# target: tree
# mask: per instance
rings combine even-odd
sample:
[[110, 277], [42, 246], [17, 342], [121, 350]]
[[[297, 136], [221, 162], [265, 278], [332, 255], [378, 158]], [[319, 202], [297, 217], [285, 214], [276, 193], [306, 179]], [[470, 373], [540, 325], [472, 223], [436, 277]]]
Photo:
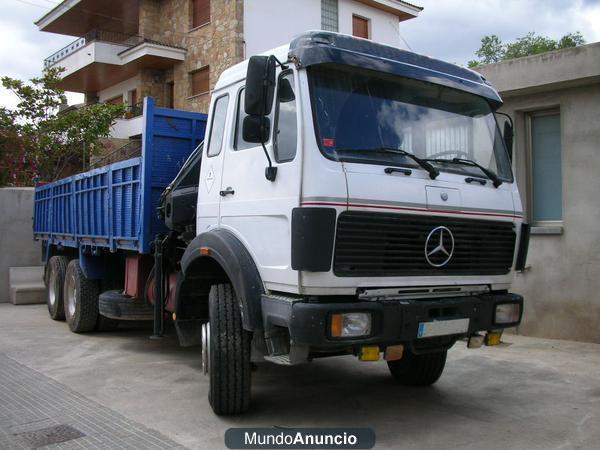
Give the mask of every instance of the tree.
[[99, 139], [108, 136], [115, 119], [123, 115], [124, 105], [98, 104], [90, 105], [67, 112], [59, 113], [59, 106], [66, 103], [64, 92], [58, 88], [63, 68], [50, 68], [39, 77], [31, 79], [29, 83], [8, 77], [1, 77], [2, 85], [14, 93], [20, 99], [14, 112], [0, 106], [0, 164], [3, 174], [0, 183], [19, 185], [31, 185], [34, 176], [46, 181], [57, 180], [68, 166], [80, 162], [84, 151], [92, 154], [97, 152]]
[[536, 35], [535, 32], [531, 32], [511, 43], [504, 44], [497, 35], [484, 36], [481, 41], [481, 46], [475, 53], [478, 59], [467, 62], [469, 67], [474, 67], [483, 64], [490, 64], [505, 60], [548, 52], [549, 51], [578, 46], [586, 43], [581, 33], [578, 31], [574, 33], [568, 33], [558, 40], [555, 40], [547, 37]]

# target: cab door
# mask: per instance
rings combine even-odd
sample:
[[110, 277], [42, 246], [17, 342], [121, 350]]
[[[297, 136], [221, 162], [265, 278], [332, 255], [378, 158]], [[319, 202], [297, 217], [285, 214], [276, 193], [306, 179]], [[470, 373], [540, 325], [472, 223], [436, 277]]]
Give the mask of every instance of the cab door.
[[297, 273], [291, 270], [291, 256], [290, 241], [292, 208], [299, 206], [301, 155], [299, 151], [297, 81], [293, 70], [288, 70], [279, 74], [274, 104], [270, 117], [271, 135], [265, 146], [277, 171], [275, 182], [266, 179], [265, 172], [268, 162], [261, 145], [245, 142], [242, 133], [242, 125], [244, 117], [244, 86], [240, 83], [235, 94], [235, 108], [230, 140], [225, 151], [224, 169], [221, 186], [220, 226], [233, 232], [245, 245], [253, 257], [268, 288], [284, 285], [297, 285]]
[[198, 191], [198, 200], [196, 226], [197, 234], [219, 226], [220, 192], [224, 159], [225, 133], [230, 122], [228, 111], [230, 104], [230, 95], [226, 93], [222, 95], [215, 95], [211, 106], [209, 131], [206, 137], [201, 167]]

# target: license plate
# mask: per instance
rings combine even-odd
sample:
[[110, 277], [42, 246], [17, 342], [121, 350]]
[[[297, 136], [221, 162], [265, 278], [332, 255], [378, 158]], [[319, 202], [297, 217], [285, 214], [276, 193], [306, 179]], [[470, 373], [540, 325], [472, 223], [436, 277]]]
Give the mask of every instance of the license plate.
[[469, 323], [469, 318], [462, 318], [464, 319], [442, 320], [440, 321], [424, 322], [419, 323], [417, 338], [433, 337], [438, 336], [450, 335], [466, 333], [468, 331]]

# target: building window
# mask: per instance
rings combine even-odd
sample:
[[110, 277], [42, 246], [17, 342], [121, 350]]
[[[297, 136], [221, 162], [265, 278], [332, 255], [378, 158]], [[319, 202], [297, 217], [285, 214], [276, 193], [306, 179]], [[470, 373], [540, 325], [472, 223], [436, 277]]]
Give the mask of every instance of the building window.
[[533, 225], [555, 224], [562, 222], [562, 189], [561, 138], [560, 115], [559, 111], [554, 110], [529, 114], [529, 137], [530, 143], [529, 160], [530, 196], [529, 211], [530, 219]]
[[211, 17], [211, 4], [210, 0], [192, 0], [192, 29], [206, 24], [210, 22]]
[[296, 98], [294, 90], [294, 78], [293, 73], [289, 72], [280, 76], [277, 99], [277, 109], [276, 130], [274, 136], [274, 143], [275, 157], [278, 162], [284, 162], [291, 161], [295, 158], [297, 146], [297, 113]]
[[220, 154], [223, 144], [226, 119], [228, 106], [229, 96], [225, 95], [216, 100], [213, 109], [213, 113], [210, 136], [209, 137], [209, 142], [207, 150], [207, 156], [212, 157]]
[[353, 14], [352, 20], [353, 32], [353, 36], [369, 39], [370, 38], [369, 27], [369, 19], [364, 18]]
[[321, 8], [322, 30], [329, 31], [338, 32], [339, 27], [338, 22], [338, 0], [321, 0]]
[[202, 68], [191, 73], [191, 95], [194, 96], [202, 94], [209, 92], [210, 88], [209, 65]]

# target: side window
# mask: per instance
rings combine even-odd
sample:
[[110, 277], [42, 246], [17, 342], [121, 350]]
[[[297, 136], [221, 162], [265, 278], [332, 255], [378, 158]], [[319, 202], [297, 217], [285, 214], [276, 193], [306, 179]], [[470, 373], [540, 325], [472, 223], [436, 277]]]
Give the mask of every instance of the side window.
[[244, 109], [245, 99], [245, 89], [241, 89], [238, 96], [238, 106], [236, 116], [236, 127], [234, 141], [234, 150], [243, 150], [254, 147], [258, 144], [245, 142], [243, 136], [243, 121], [246, 116]]
[[217, 99], [213, 111], [213, 115], [209, 139], [209, 143], [207, 151], [207, 156], [210, 157], [220, 154], [222, 148], [224, 135], [225, 125], [229, 98], [228, 94]]
[[275, 157], [277, 162], [284, 162], [293, 160], [296, 154], [297, 144], [297, 109], [296, 98], [294, 90], [294, 78], [293, 73], [286, 73], [280, 77], [277, 95], [277, 118], [276, 131], [274, 137], [274, 143]]
[[[237, 107], [236, 118], [233, 147], [235, 151], [243, 150], [255, 147], [261, 145], [256, 143], [251, 143], [244, 141], [243, 136], [243, 123], [244, 119], [247, 115], [244, 110], [245, 100], [245, 88], [242, 88], [238, 94]], [[272, 120], [273, 113], [273, 109], [268, 117]]]

